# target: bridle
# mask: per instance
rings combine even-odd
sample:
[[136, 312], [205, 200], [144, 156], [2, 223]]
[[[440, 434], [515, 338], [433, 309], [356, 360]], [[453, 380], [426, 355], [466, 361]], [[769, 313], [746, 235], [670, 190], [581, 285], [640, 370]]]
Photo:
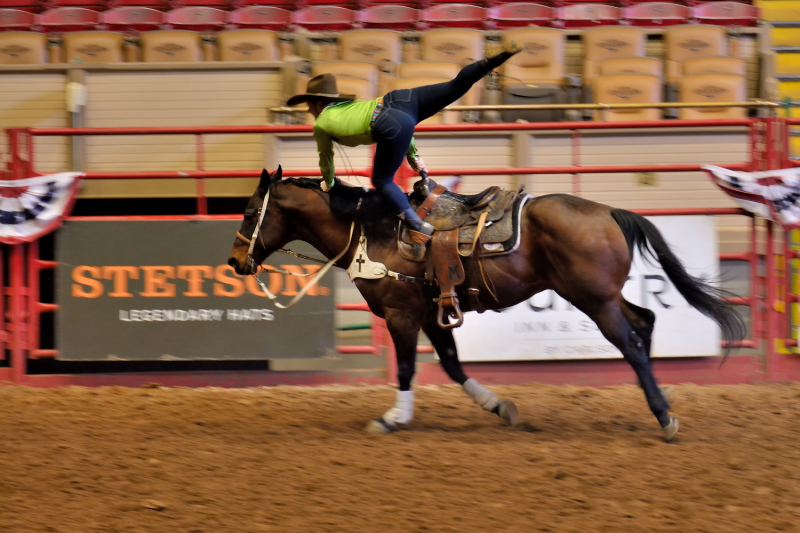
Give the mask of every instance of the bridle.
[[[269, 291], [267, 285], [258, 278], [258, 267], [253, 256], [256, 240], [260, 235], [260, 231], [267, 209], [271, 188], [271, 183], [267, 190], [264, 200], [258, 211], [258, 220], [252, 235], [249, 239], [237, 231], [237, 238], [249, 245], [247, 256], [247, 265], [252, 269], [254, 278], [270, 300], [274, 302], [275, 306], [281, 309], [287, 309], [293, 307], [310, 289], [316, 285], [319, 281], [336, 262], [343, 257], [349, 249], [356, 221], [352, 221], [347, 243], [344, 249], [335, 257], [326, 263], [324, 260], [310, 257], [282, 248], [277, 251], [303, 259], [309, 260], [324, 264], [322, 268], [316, 272], [316, 276], [309, 281], [288, 304], [284, 306], [277, 301], [277, 297]], [[273, 270], [281, 274], [299, 277], [307, 277], [314, 273], [300, 274], [283, 269], [273, 267]], [[266, 246], [261, 238], [262, 246]]]

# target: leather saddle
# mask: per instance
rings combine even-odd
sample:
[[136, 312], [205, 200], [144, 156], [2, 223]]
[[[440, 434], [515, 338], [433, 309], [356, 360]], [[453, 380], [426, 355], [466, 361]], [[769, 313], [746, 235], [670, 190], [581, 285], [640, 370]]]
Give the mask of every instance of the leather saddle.
[[[406, 226], [402, 225], [398, 235], [398, 246], [400, 254], [407, 259], [420, 262], [427, 261], [428, 265], [426, 277], [431, 280], [434, 276], [440, 288], [438, 322], [441, 328], [455, 328], [464, 322], [454, 288], [466, 280], [461, 257], [471, 257], [479, 261], [486, 255], [493, 255], [510, 251], [503, 245], [514, 237], [514, 228], [519, 226], [517, 210], [511, 208], [520, 204], [522, 188], [517, 191], [505, 191], [494, 185], [475, 195], [461, 195], [448, 191], [444, 186], [438, 185], [425, 197], [420, 193], [428, 188], [418, 182], [415, 186], [411, 201], [421, 219], [433, 225], [435, 230], [431, 240], [430, 249], [413, 241]], [[444, 320], [445, 312], [457, 321], [451, 324]], [[470, 289], [470, 294], [477, 295], [478, 289]]]

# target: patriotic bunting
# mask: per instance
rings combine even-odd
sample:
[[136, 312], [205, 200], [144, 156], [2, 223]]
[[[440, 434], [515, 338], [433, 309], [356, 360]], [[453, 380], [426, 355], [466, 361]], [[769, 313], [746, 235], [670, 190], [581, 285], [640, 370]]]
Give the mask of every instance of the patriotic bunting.
[[78, 182], [83, 173], [77, 172], [65, 172], [19, 180], [0, 181], [0, 243], [11, 244], [33, 241], [54, 230], [60, 223], [62, 217], [68, 215], [74, 201]]

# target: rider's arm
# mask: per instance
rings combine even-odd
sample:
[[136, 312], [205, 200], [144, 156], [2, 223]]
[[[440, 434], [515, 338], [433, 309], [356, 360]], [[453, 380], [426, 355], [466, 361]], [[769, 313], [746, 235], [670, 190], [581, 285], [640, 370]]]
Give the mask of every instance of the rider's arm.
[[412, 137], [406, 157], [409, 165], [414, 171], [418, 173], [422, 171], [428, 172], [421, 158], [419, 157], [416, 146], [415, 139]]
[[320, 127], [315, 126], [313, 130], [313, 135], [316, 140], [319, 154], [319, 165], [323, 178], [329, 187], [333, 187], [335, 172], [333, 154], [333, 149], [331, 136]]

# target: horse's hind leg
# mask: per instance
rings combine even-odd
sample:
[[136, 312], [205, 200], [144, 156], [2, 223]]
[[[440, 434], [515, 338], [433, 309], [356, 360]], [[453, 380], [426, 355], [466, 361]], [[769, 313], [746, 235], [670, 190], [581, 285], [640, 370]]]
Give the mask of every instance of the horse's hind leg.
[[672, 440], [679, 429], [677, 420], [670, 417], [668, 410], [669, 406], [659, 388], [651, 369], [649, 355], [649, 347], [643, 338], [626, 318], [627, 312], [623, 311], [626, 302], [621, 299], [609, 301], [586, 313], [594, 320], [605, 337], [616, 347], [621, 351], [624, 357], [636, 373], [651, 410], [656, 417], [663, 430], [667, 441]]
[[[651, 356], [651, 351], [652, 335], [654, 330], [655, 318], [655, 313], [649, 309], [637, 306], [623, 299], [621, 307], [622, 313], [633, 328], [636, 333], [642, 340], [644, 344], [646, 354], [649, 361]], [[669, 405], [671, 402], [671, 395], [667, 387], [661, 387], [662, 394]]]
[[484, 409], [497, 415], [512, 426], [516, 426], [518, 422], [518, 412], [514, 403], [509, 400], [501, 400], [492, 392], [484, 387], [476, 379], [467, 377], [459, 360], [455, 341], [451, 329], [442, 329], [436, 324], [435, 313], [428, 313], [431, 318], [422, 327], [440, 358], [441, 366], [452, 380], [461, 385], [464, 391], [479, 405]]

